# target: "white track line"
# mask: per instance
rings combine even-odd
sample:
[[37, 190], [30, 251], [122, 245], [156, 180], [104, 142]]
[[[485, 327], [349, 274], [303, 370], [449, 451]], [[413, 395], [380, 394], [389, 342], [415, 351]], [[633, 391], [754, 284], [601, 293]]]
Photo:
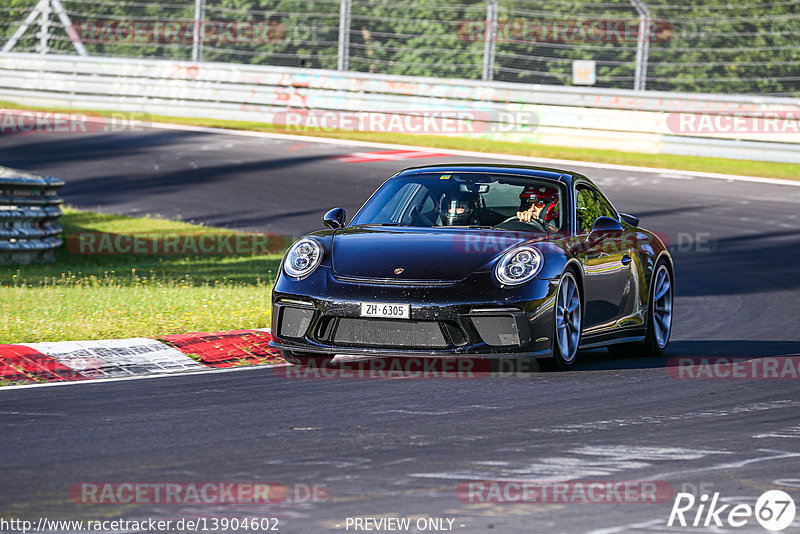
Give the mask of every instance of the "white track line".
[[161, 123], [154, 123], [147, 126], [160, 129], [174, 130], [260, 138], [289, 140], [348, 146], [358, 146], [399, 150], [410, 150], [424, 152], [434, 152], [458, 156], [553, 165], [566, 167], [577, 166], [614, 170], [653, 173], [662, 173], [664, 178], [695, 177], [768, 184], [800, 187], [800, 181], [787, 180], [715, 173], [611, 164], [522, 156], [415, 146], [307, 136], [217, 128]]
[[679, 475], [692, 474], [705, 471], [728, 469], [738, 469], [750, 464], [773, 460], [800, 457], [800, 453], [784, 451], [778, 451], [770, 449], [758, 449], [758, 452], [776, 453], [770, 456], [757, 457], [739, 461], [719, 464], [708, 466], [692, 468], [664, 473], [660, 473], [651, 477], [654, 480], [665, 480], [668, 478], [673, 478]]
[[0, 387], [0, 394], [9, 390], [33, 388], [84, 385], [137, 380], [163, 378], [196, 376], [205, 374], [235, 372], [269, 368], [287, 366], [291, 364], [284, 363], [282, 364], [258, 365], [250, 365], [225, 368], [207, 368], [194, 371], [189, 371], [125, 377], [111, 378], [86, 379], [82, 380], [53, 382], [26, 384], [4, 386]]

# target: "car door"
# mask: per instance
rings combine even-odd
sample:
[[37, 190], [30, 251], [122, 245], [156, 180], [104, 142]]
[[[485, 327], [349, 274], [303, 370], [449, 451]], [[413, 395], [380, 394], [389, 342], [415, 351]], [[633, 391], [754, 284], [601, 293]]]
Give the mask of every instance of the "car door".
[[584, 297], [585, 305], [584, 324], [587, 329], [609, 326], [627, 314], [623, 306], [626, 301], [625, 294], [630, 290], [631, 254], [623, 232], [616, 235], [591, 236], [591, 229], [598, 217], [610, 217], [618, 220], [618, 215], [612, 206], [594, 187], [587, 183], [579, 183], [575, 186], [576, 232], [578, 237], [579, 259], [583, 265], [585, 277]]

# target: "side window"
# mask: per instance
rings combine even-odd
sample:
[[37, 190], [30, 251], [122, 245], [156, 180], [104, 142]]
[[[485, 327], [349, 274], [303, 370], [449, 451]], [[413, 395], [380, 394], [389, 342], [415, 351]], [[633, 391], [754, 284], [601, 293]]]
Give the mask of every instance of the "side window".
[[586, 185], [579, 185], [576, 190], [576, 215], [577, 231], [580, 235], [589, 233], [597, 218], [602, 216], [616, 218], [616, 214], [610, 204], [594, 189]]

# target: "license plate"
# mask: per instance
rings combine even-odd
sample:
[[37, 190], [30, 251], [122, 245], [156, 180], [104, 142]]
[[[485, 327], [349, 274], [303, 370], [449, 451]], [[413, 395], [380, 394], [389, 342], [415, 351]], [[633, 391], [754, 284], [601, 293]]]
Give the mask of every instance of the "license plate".
[[363, 317], [392, 318], [410, 319], [410, 305], [406, 304], [378, 303], [361, 303], [360, 314]]

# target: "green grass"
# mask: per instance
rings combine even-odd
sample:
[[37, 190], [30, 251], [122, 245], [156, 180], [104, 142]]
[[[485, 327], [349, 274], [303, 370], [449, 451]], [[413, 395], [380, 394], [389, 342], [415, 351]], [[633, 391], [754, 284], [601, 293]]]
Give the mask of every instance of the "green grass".
[[[461, 150], [556, 159], [563, 159], [602, 163], [753, 176], [794, 180], [800, 180], [800, 164], [662, 154], [650, 154], [619, 151], [550, 146], [461, 137], [346, 131], [329, 131], [321, 130], [298, 132], [282, 126], [256, 122], [150, 115], [151, 121], [197, 126], [288, 134], [309, 135], [320, 137], [408, 145], [444, 149]], [[111, 111], [84, 110], [60, 108], [38, 108], [0, 101], [0, 106], [9, 109], [23, 109], [47, 111], [62, 111], [101, 116], [111, 116]]]
[[[55, 263], [18, 266], [0, 265], [0, 343], [12, 343], [131, 337], [140, 336], [149, 337], [177, 333], [268, 327], [270, 319], [270, 290], [281, 259], [280, 254], [231, 256], [115, 255], [80, 255], [61, 248]], [[74, 232], [195, 232], [214, 233], [231, 231], [153, 217], [134, 218], [120, 215], [99, 214], [66, 209], [61, 221], [66, 236]]]

